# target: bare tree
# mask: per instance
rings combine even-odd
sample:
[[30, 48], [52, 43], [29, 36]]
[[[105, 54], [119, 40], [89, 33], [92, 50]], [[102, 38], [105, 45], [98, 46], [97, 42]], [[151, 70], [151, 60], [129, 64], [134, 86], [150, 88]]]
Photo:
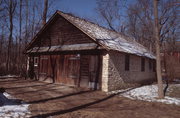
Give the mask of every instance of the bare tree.
[[[3, 53], [2, 49], [3, 51], [4, 38], [4, 25], [2, 24], [1, 28], [2, 32], [1, 30], [0, 44], [0, 55], [4, 56], [3, 55]], [[2, 58], [0, 58], [0, 62], [2, 62]]]
[[[140, 43], [147, 47], [154, 52], [156, 51], [151, 47], [153, 47], [155, 43], [153, 35], [153, 5], [151, 1], [149, 0], [138, 0], [133, 4], [129, 5], [129, 6], [127, 10], [128, 17], [127, 18], [127, 33], [132, 36]], [[179, 33], [177, 33], [179, 22], [177, 15], [178, 15], [178, 6], [172, 6], [171, 4], [177, 1], [178, 0], [172, 0], [170, 1], [166, 0], [163, 0], [159, 1], [159, 24], [160, 40], [161, 42], [165, 41], [169, 42], [168, 41], [172, 42], [171, 39], [177, 40], [177, 37], [173, 37]]]
[[127, 33], [132, 36], [140, 43], [152, 50], [153, 45], [152, 44], [154, 43], [153, 32], [153, 11], [152, 2], [148, 0], [137, 0], [136, 3], [132, 4], [127, 7], [127, 16], [128, 14], [127, 21]]
[[6, 5], [6, 9], [8, 14], [9, 20], [9, 30], [8, 45], [8, 52], [7, 56], [6, 69], [8, 73], [10, 69], [10, 60], [11, 48], [12, 42], [13, 36], [12, 38], [13, 30], [13, 20], [16, 7], [17, 2], [15, 0], [11, 1], [13, 0], [9, 0], [5, 1]]
[[[23, 50], [28, 43], [40, 29], [42, 25], [42, 20], [43, 10], [41, 9], [43, 6], [44, 0], [36, 1], [36, 0], [32, 2], [28, 0], [0, 0], [0, 51], [1, 56], [0, 61], [1, 59], [0, 68], [0, 74], [7, 74], [5, 70], [8, 72], [11, 70], [13, 70], [11, 74], [18, 74], [23, 73], [25, 72], [26, 60], [26, 56], [22, 54]], [[46, 14], [46, 18], [50, 17], [49, 16], [49, 11], [48, 9], [53, 6], [53, 2], [52, 1], [48, 4], [49, 1], [47, 2], [48, 6], [47, 13], [43, 13]], [[17, 23], [13, 23], [16, 22], [17, 20]], [[39, 6], [42, 5], [41, 7]]]
[[159, 28], [158, 13], [158, 0], [154, 0], [153, 5], [154, 3], [154, 23], [155, 25], [154, 30], [154, 34], [156, 41], [155, 39], [156, 49], [156, 69], [158, 84], [158, 94], [160, 99], [164, 98], [163, 87], [162, 77], [161, 72], [161, 66], [160, 51], [160, 44], [159, 46], [160, 42], [160, 35]]
[[46, 24], [47, 15], [48, 7], [48, 0], [44, 0], [44, 7], [42, 19], [42, 25]]
[[33, 5], [33, 6], [32, 10], [33, 8], [32, 12], [32, 21], [31, 25], [32, 23], [31, 28], [32, 31], [31, 38], [35, 37], [34, 36], [35, 31], [34, 33], [35, 25], [35, 8], [37, 7], [35, 2]]
[[27, 45], [28, 41], [28, 25], [29, 11], [29, 1], [28, 0], [24, 1], [26, 2], [26, 11], [25, 9], [26, 12], [25, 17], [26, 15], [25, 20], [25, 45]]
[[[3, 1], [4, 0], [0, 0], [0, 14], [3, 10], [4, 12]], [[0, 18], [4, 16], [2, 15], [1, 13]]]
[[0, 56], [1, 54], [0, 63], [1, 61], [0, 66], [0, 75], [6, 72], [6, 56], [7, 58], [6, 54], [6, 50], [5, 50], [7, 46], [7, 35], [6, 37], [7, 33], [6, 31], [7, 29], [7, 21], [6, 23], [7, 18], [5, 14], [6, 14], [7, 10], [6, 8], [5, 10], [5, 5], [6, 5], [3, 0], [1, 0], [0, 3], [0, 32], [1, 30], [0, 37]]
[[97, 0], [97, 6], [96, 11], [97, 11], [99, 15], [103, 22], [104, 20], [106, 25], [107, 24], [108, 27], [112, 30], [120, 32], [124, 32], [124, 25], [122, 24], [122, 20], [121, 16], [120, 11], [121, 10], [123, 1], [121, 0]]
[[[4, 15], [3, 11], [4, 11], [3, 5], [3, 1], [1, 0], [0, 1], [0, 15], [1, 13], [0, 18], [1, 23], [0, 24], [1, 28], [1, 32], [0, 36], [1, 34], [0, 39], [0, 55], [2, 55], [2, 51], [4, 40], [4, 23], [2, 22], [4, 19]], [[1, 58], [0, 60], [1, 62]]]
[[21, 49], [22, 41], [21, 43], [22, 39], [22, 0], [19, 0], [19, 39], [18, 46], [19, 44], [18, 49], [18, 69], [20, 73], [22, 71], [20, 71], [22, 68], [22, 64], [20, 59], [21, 57], [21, 53], [22, 53]]

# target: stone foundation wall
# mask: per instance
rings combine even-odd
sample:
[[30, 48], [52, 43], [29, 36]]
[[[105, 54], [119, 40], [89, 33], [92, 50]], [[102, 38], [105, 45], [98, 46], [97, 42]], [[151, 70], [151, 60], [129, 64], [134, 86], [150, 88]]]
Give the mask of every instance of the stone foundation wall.
[[108, 71], [109, 73], [108, 67], [109, 69], [109, 54], [105, 54], [107, 55], [103, 55], [102, 58], [102, 81], [101, 79], [102, 87], [101, 86], [102, 91], [103, 91], [107, 92], [108, 90], [108, 79], [109, 75]]
[[[149, 67], [149, 59], [147, 58], [145, 58], [145, 71], [142, 72], [141, 69], [141, 57], [133, 55], [130, 55], [130, 64], [129, 71], [125, 71], [125, 53], [122, 53], [111, 51], [109, 53], [104, 56], [103, 57], [102, 82], [102, 90], [105, 91], [109, 91], [131, 87], [138, 86], [138, 85], [154, 81], [156, 77], [155, 76], [155, 72], [153, 72], [153, 64], [151, 64], [151, 70]], [[108, 71], [107, 69], [108, 67]]]

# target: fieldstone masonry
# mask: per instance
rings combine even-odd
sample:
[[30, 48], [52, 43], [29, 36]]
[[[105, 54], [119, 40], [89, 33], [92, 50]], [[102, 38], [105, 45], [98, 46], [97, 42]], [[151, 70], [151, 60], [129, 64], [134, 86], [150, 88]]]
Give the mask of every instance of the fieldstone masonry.
[[[113, 51], [110, 51], [109, 53], [103, 56], [102, 71], [102, 91], [109, 91], [131, 87], [137, 86], [144, 83], [151, 82], [154, 80], [155, 80], [155, 72], [153, 72], [153, 67], [149, 68], [149, 59], [144, 57], [140, 57], [135, 55], [131, 55], [130, 53], [130, 66], [129, 71], [125, 71], [125, 53], [121, 53]], [[141, 58], [145, 58], [145, 71], [142, 72], [141, 69]], [[152, 61], [154, 60], [151, 60], [151, 63], [153, 66]]]
[[108, 71], [109, 65], [109, 54], [105, 54], [107, 55], [103, 55], [102, 60], [102, 91], [103, 91], [107, 92], [108, 90], [108, 77], [109, 73], [108, 75], [109, 69]]

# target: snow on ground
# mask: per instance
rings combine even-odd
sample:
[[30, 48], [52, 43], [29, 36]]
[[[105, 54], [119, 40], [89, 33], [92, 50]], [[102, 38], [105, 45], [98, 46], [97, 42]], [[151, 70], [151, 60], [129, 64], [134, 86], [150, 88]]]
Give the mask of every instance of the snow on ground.
[[[132, 99], [135, 99], [140, 100], [152, 102], [160, 102], [168, 104], [173, 104], [180, 105], [180, 98], [175, 98], [167, 96], [166, 95], [164, 99], [158, 99], [158, 95], [157, 92], [158, 90], [157, 85], [147, 85], [149, 86], [144, 86], [130, 90], [129, 88], [129, 91], [125, 90], [121, 90], [110, 92], [110, 94], [115, 93], [124, 92], [122, 91], [128, 91], [119, 95], [122, 96]], [[177, 85], [173, 85], [171, 86], [176, 86], [180, 87], [180, 84], [175, 84]], [[171, 90], [170, 88], [169, 90]]]
[[180, 83], [180, 79], [176, 79], [172, 81], [175, 81], [173, 82]]
[[0, 76], [0, 80], [2, 78], [9, 78], [18, 77], [20, 76], [12, 75], [3, 75], [5, 76]]
[[29, 117], [30, 112], [28, 110], [28, 106], [30, 105], [26, 104], [23, 104], [20, 100], [16, 100], [11, 96], [7, 93], [0, 93], [0, 118], [20, 118]]

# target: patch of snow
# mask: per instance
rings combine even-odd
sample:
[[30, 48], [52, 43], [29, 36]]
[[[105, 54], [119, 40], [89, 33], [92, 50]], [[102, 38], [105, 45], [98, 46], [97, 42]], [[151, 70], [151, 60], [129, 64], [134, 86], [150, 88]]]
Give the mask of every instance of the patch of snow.
[[173, 92], [174, 88], [180, 88], [180, 84], [171, 84], [168, 88], [167, 90], [169, 94], [170, 93]]
[[180, 79], [174, 79], [176, 80], [172, 80], [175, 82], [180, 82]]
[[110, 94], [116, 94], [123, 93], [130, 90], [131, 89], [133, 88], [129, 88], [127, 89], [122, 89], [109, 92], [107, 93]]
[[0, 118], [20, 118], [29, 117], [30, 112], [28, 110], [29, 104], [21, 104], [23, 103], [14, 99], [11, 98], [13, 98], [10, 94], [6, 93], [0, 93]]
[[20, 76], [14, 75], [7, 75], [3, 76], [0, 76], [0, 80], [2, 78], [9, 78], [18, 77]]
[[[116, 91], [110, 92], [110, 94], [121, 92], [125, 91], [124, 92], [125, 93], [120, 94], [120, 96], [122, 96], [132, 99], [147, 101], [152, 102], [160, 102], [168, 104], [173, 104], [180, 105], [180, 98], [172, 98], [174, 97], [165, 96], [165, 98], [163, 99], [158, 99], [158, 89], [157, 85], [147, 85], [149, 86], [145, 86], [130, 90], [126, 92], [125, 92], [128, 89], [124, 90]], [[179, 86], [178, 84], [175, 86]]]

